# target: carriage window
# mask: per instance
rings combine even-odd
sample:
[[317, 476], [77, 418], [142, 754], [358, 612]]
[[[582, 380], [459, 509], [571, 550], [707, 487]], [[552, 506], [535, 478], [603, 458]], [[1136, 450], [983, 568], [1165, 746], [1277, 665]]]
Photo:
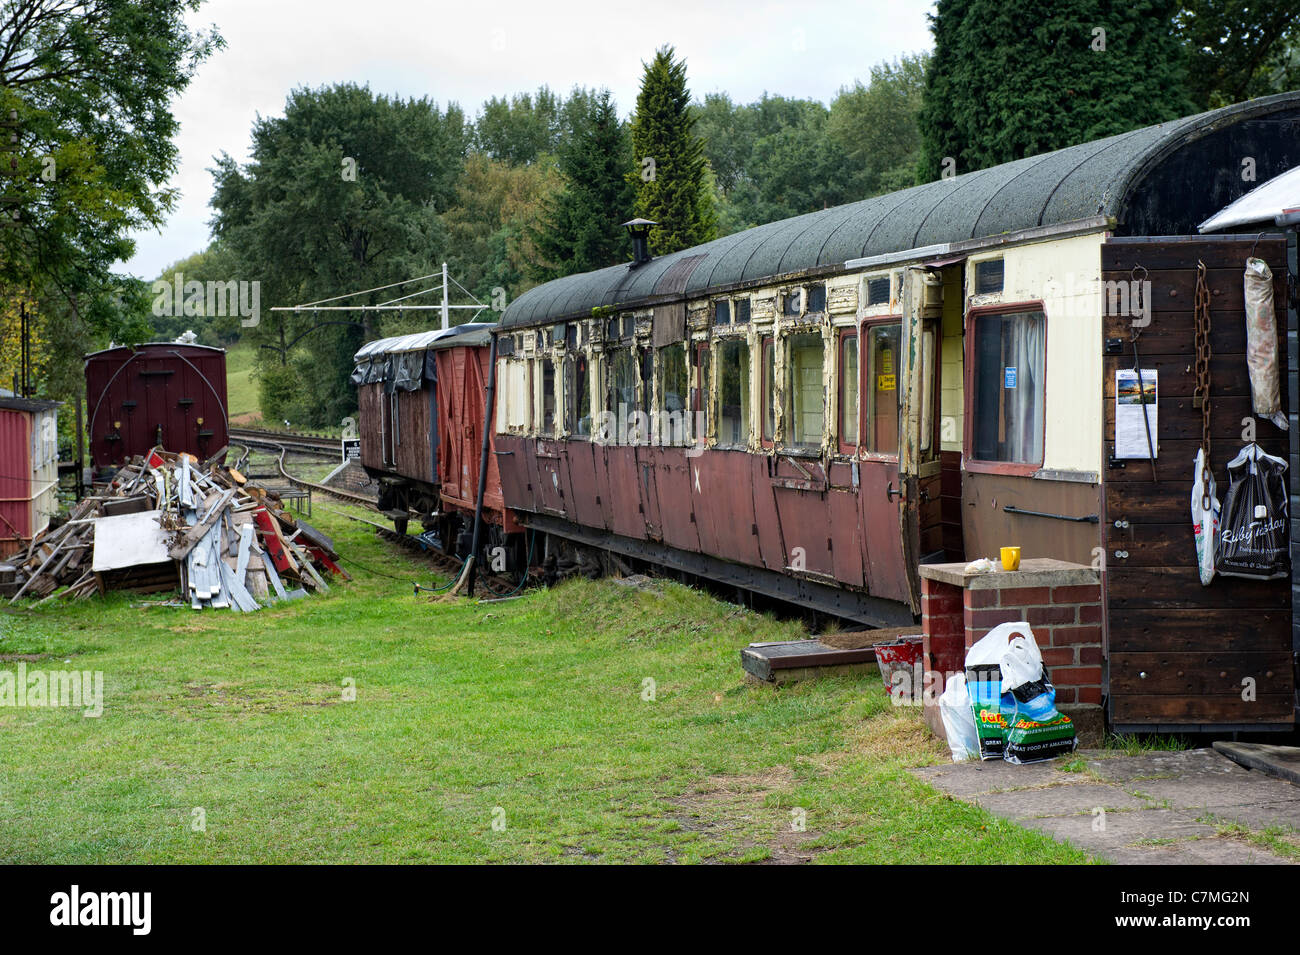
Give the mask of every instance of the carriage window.
[[734, 300], [734, 324], [741, 324], [748, 323], [750, 319], [750, 311], [751, 301], [748, 295], [744, 297]]
[[775, 376], [773, 339], [769, 337], [764, 337], [761, 344], [762, 368], [761, 388], [763, 417], [762, 430], [762, 439], [767, 442], [772, 442], [774, 434], [774, 408], [775, 400], [774, 377]]
[[647, 347], [641, 349], [639, 353], [640, 359], [640, 375], [641, 391], [640, 410], [649, 416], [652, 410], [652, 402], [654, 354], [653, 349]]
[[974, 318], [974, 383], [971, 456], [973, 460], [1003, 463], [1038, 465], [1043, 461], [1043, 444], [1045, 345], [1045, 316], [1040, 312], [981, 314]]
[[611, 354], [605, 410], [615, 415], [620, 419], [630, 414], [636, 408], [636, 371], [634, 357], [630, 349], [619, 349]]
[[826, 307], [826, 287], [824, 283], [818, 283], [808, 287], [807, 294], [807, 311], [819, 313], [825, 311]]
[[690, 394], [690, 405], [691, 419], [688, 430], [691, 440], [700, 442], [708, 433], [707, 402], [705, 398], [709, 380], [710, 364], [710, 350], [708, 344], [702, 344], [696, 347], [695, 355], [696, 359], [692, 386]]
[[729, 300], [725, 299], [720, 299], [715, 302], [714, 324], [723, 325], [731, 324], [731, 304]]
[[920, 449], [923, 453], [930, 452], [933, 446], [934, 428], [934, 411], [936, 355], [937, 338], [933, 325], [927, 324], [922, 332], [920, 358]]
[[680, 343], [659, 348], [659, 383], [660, 441], [673, 446], [684, 442], [687, 435], [686, 425], [687, 413], [687, 383], [686, 352]]
[[587, 357], [579, 352], [567, 365], [569, 378], [565, 391], [566, 403], [565, 408], [566, 412], [565, 429], [568, 433], [583, 436], [590, 436], [592, 423], [589, 388]]
[[884, 305], [890, 302], [890, 280], [889, 276], [869, 278], [866, 282], [865, 301], [866, 306]]
[[874, 325], [867, 330], [867, 363], [866, 398], [867, 451], [884, 454], [896, 454], [898, 450], [899, 422], [898, 364], [901, 344], [901, 324]]
[[803, 288], [794, 288], [787, 292], [784, 297], [784, 306], [783, 311], [785, 315], [790, 317], [799, 316], [803, 310], [805, 293]]
[[743, 446], [748, 442], [750, 415], [750, 359], [748, 343], [743, 340], [727, 340], [718, 345], [718, 366], [717, 370], [718, 392], [718, 442], [726, 445]]
[[555, 435], [556, 413], [555, 366], [552, 359], [541, 359], [542, 371], [541, 379], [542, 395], [542, 433], [548, 436]]
[[816, 448], [821, 445], [824, 421], [825, 390], [823, 380], [823, 340], [820, 333], [791, 335], [787, 341], [787, 373], [785, 402], [788, 425], [786, 433], [786, 444], [801, 448]]
[[854, 332], [845, 332], [840, 339], [839, 392], [839, 441], [842, 449], [849, 450], [856, 448], [858, 444], [858, 404], [859, 384], [858, 335]]

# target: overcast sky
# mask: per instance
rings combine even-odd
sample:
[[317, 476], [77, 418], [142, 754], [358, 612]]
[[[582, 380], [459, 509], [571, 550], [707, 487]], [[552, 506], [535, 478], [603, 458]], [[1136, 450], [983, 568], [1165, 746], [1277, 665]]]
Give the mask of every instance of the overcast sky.
[[173, 182], [181, 191], [180, 202], [163, 230], [137, 234], [137, 251], [124, 270], [151, 281], [169, 264], [207, 246], [212, 157], [224, 151], [245, 162], [254, 117], [280, 115], [289, 89], [343, 82], [368, 83], [375, 92], [406, 97], [430, 96], [441, 106], [455, 100], [471, 119], [486, 98], [533, 90], [544, 83], [559, 93], [578, 85], [611, 88], [623, 116], [633, 108], [644, 61], [667, 42], [686, 58], [691, 94], [728, 92], [736, 102], [751, 102], [765, 92], [829, 101], [840, 87], [867, 77], [872, 64], [931, 47], [926, 17], [933, 4], [927, 0], [817, 0], [789, 3], [754, 0], [587, 0], [544, 3], [537, 0], [464, 0], [454, 3], [426, 3], [413, 0], [210, 0], [191, 20], [195, 26], [217, 25], [228, 46], [205, 63], [174, 109], [181, 124], [179, 170]]

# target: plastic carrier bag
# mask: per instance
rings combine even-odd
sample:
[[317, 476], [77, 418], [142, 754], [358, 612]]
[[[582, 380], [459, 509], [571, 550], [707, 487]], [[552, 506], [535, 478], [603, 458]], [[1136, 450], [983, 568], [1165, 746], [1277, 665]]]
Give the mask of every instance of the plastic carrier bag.
[[1014, 702], [1009, 694], [1002, 693], [1000, 664], [1010, 639], [1016, 634], [1031, 633], [1028, 623], [1022, 621], [1001, 624], [991, 630], [968, 650], [965, 659], [965, 682], [976, 728], [980, 759], [1001, 759], [1004, 752], [1007, 723], [1004, 712], [1014, 708]]
[[953, 762], [962, 762], [979, 755], [979, 740], [964, 675], [959, 673], [949, 678], [947, 685], [939, 700], [940, 713]]
[[1287, 461], [1267, 454], [1255, 443], [1244, 448], [1228, 465], [1230, 484], [1223, 503], [1215, 569], [1219, 574], [1257, 579], [1285, 578], [1289, 576], [1289, 542], [1288, 491], [1286, 485]]
[[1003, 759], [1015, 763], [1032, 762], [1052, 758], [1074, 750], [1077, 745], [1077, 735], [1072, 721], [1056, 709], [1054, 685], [1050, 682], [1031, 629], [1027, 627], [1008, 641], [1000, 662], [1004, 700], [1009, 696], [1011, 702], [1002, 704], [1006, 725]]
[[1282, 430], [1288, 430], [1288, 421], [1281, 407], [1276, 317], [1274, 307], [1273, 274], [1268, 266], [1262, 259], [1252, 257], [1247, 259], [1244, 275], [1244, 291], [1247, 339], [1247, 361], [1251, 383], [1253, 412], [1258, 416], [1269, 420]]
[[1198, 450], [1194, 465], [1195, 477], [1191, 497], [1191, 509], [1200, 580], [1203, 586], [1208, 586], [1214, 577], [1216, 552], [1221, 510], [1217, 497], [1216, 483], [1212, 473], [1206, 465], [1204, 448]]

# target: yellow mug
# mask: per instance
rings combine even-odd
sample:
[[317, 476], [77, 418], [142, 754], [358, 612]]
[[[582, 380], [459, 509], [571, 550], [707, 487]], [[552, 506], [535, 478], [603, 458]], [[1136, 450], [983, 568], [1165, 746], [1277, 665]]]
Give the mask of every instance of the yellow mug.
[[1000, 547], [1001, 566], [1004, 571], [1016, 571], [1020, 564], [1021, 555], [1019, 546]]

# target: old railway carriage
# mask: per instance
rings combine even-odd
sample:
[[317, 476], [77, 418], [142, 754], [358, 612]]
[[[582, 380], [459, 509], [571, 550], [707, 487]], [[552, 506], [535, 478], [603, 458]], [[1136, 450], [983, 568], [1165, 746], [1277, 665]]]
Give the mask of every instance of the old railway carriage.
[[[368, 343], [356, 353], [353, 381], [358, 387], [361, 463], [369, 475], [380, 483], [379, 507], [391, 515], [398, 529], [405, 532], [410, 515], [416, 515], [429, 530], [437, 529], [445, 550], [464, 552], [475, 504], [484, 420], [484, 399], [489, 373], [489, 324], [469, 323], [445, 329], [387, 338]], [[496, 457], [489, 458], [484, 510], [491, 528], [488, 540], [493, 547], [503, 543], [502, 535], [520, 531], [520, 526], [503, 506]]]
[[[1137, 653], [1177, 649], [1157, 621], [1173, 609], [1215, 648], [1214, 630], [1257, 601], [1291, 612], [1288, 588], [1230, 579], [1203, 590], [1196, 581], [1187, 503], [1201, 414], [1191, 409], [1191, 316], [1197, 260], [1207, 261], [1221, 347], [1241, 352], [1241, 267], [1252, 243], [1226, 238], [1173, 241], [1256, 184], [1300, 163], [1300, 93], [1289, 93], [1238, 105], [748, 230], [672, 254], [552, 281], [523, 294], [504, 311], [499, 334], [496, 445], [506, 503], [529, 527], [873, 624], [909, 623], [920, 610], [918, 564], [996, 555], [999, 545], [1018, 543], [1026, 554], [1095, 566], [1106, 555], [1108, 635]], [[1157, 469], [1114, 459], [1114, 407], [1103, 384], [1119, 365], [1133, 365], [1132, 322], [1149, 305], [1155, 317], [1143, 340], [1161, 376]], [[1226, 356], [1215, 373], [1218, 480], [1250, 409], [1242, 369]], [[1290, 720], [1293, 703], [1289, 629], [1248, 643], [1289, 675], [1271, 719]], [[1255, 251], [1269, 258], [1285, 292], [1286, 263], [1275, 242], [1262, 241]], [[1284, 454], [1283, 435], [1262, 419], [1257, 429], [1265, 449]], [[1151, 302], [1120, 295], [1150, 277]], [[1102, 489], [1111, 481], [1124, 493], [1108, 503]]]

